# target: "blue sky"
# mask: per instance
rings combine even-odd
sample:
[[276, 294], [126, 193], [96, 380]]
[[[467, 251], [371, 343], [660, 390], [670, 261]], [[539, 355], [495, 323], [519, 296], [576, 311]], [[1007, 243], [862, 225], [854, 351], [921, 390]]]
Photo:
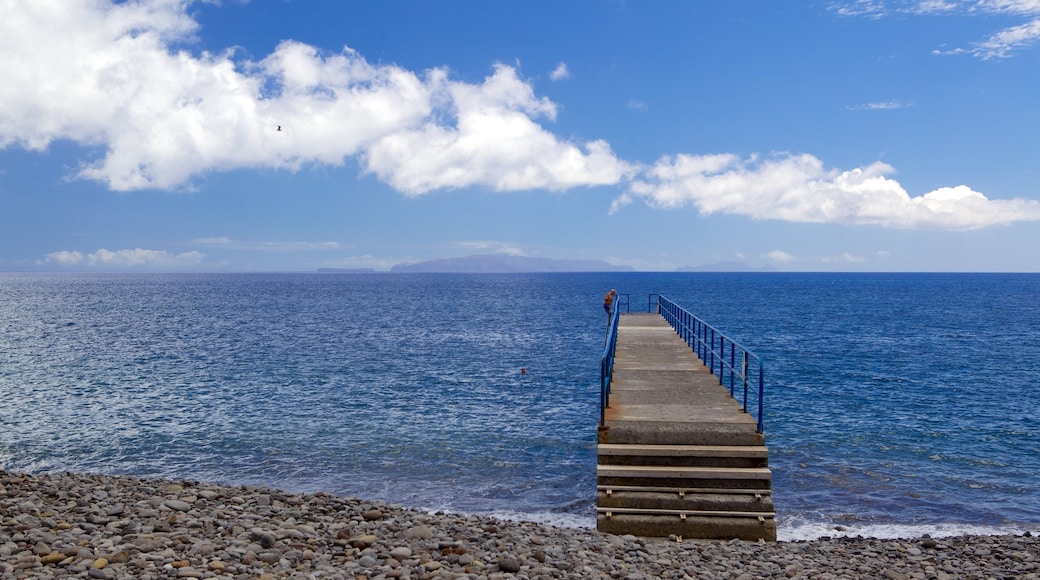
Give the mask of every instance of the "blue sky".
[[570, 259], [600, 259], [650, 272], [739, 260], [757, 268], [798, 271], [1040, 271], [1040, 0], [766, 2], [762, 1], [340, 2], [311, 0], [189, 1], [0, 0], [0, 271], [310, 271], [324, 267], [387, 269], [397, 263], [487, 253]]

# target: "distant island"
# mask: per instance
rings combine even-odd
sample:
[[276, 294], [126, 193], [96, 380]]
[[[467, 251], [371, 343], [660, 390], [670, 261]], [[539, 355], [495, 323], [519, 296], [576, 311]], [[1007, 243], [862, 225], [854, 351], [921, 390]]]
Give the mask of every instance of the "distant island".
[[725, 262], [719, 262], [690, 267], [680, 267], [675, 270], [678, 272], [751, 272], [774, 271], [773, 267], [759, 268], [754, 268], [744, 262], [736, 261], [727, 261]]
[[547, 273], [578, 272], [628, 272], [635, 270], [629, 266], [616, 266], [602, 260], [567, 260], [499, 254], [486, 254], [433, 260], [395, 265], [390, 269], [390, 273]]
[[317, 271], [320, 273], [373, 273], [377, 271], [372, 268], [319, 268]]

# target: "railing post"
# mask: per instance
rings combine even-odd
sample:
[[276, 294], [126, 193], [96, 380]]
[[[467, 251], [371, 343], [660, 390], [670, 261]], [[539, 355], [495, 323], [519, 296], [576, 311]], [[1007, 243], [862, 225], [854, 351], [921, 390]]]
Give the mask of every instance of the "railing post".
[[[739, 344], [675, 303], [658, 294], [658, 310], [678, 334], [709, 369], [712, 374], [718, 377], [720, 385], [725, 386], [727, 381], [724, 373], [729, 372], [729, 393], [736, 400], [736, 385], [738, 377], [743, 393], [743, 400], [739, 402], [744, 412], [748, 412], [749, 384], [752, 379], [751, 359], [755, 360], [758, 367], [758, 390], [757, 431], [761, 434], [764, 430], [764, 361]], [[608, 369], [606, 375], [605, 396], [609, 396], [609, 386], [610, 378]], [[739, 372], [736, 366], [736, 350], [741, 350]], [[727, 341], [730, 347], [728, 363], [725, 350]], [[719, 364], [716, 370], [716, 358]]]
[[735, 386], [734, 379], [735, 381], [735, 343], [731, 341], [731, 352], [729, 368], [729, 377], [730, 389], [731, 395], [733, 395]]
[[710, 333], [710, 350], [708, 355], [710, 359], [709, 368], [712, 374], [716, 373], [715, 372], [715, 332], [714, 328], [711, 328]]
[[741, 371], [744, 405], [745, 409], [747, 408], [748, 388], [748, 355], [745, 350], [742, 354], [742, 360]]
[[698, 319], [697, 326], [697, 347], [696, 351], [701, 359], [702, 361], [706, 361], [706, 357], [703, 351], [704, 349], [704, 337], [702, 336], [704, 332], [703, 323], [702, 325]]
[[759, 385], [758, 408], [758, 420], [757, 431], [760, 433], [764, 432], [763, 408], [764, 388], [764, 363], [760, 358], [759, 363]]

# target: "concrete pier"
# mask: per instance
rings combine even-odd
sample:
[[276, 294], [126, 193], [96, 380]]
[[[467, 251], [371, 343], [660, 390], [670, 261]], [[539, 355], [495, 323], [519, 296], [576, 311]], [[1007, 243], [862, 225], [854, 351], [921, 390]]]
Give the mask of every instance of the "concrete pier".
[[756, 420], [747, 414], [660, 314], [621, 314], [609, 405], [599, 431], [597, 525], [599, 531], [643, 536], [776, 541], [776, 524], [771, 492], [771, 475], [764, 435], [756, 431]]

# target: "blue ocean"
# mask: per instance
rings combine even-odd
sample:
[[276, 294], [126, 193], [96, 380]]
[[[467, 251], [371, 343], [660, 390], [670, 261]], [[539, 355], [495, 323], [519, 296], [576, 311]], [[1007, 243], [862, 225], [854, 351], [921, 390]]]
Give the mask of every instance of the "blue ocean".
[[886, 537], [1037, 531], [1040, 519], [1040, 274], [599, 273], [595, 274], [209, 274], [182, 275], [0, 274], [0, 470], [93, 472], [273, 486], [297, 492], [328, 491], [428, 510], [480, 513], [594, 528], [596, 441], [600, 357], [604, 339], [603, 293], [615, 287], [631, 311], [647, 311], [651, 292], [665, 295], [765, 358], [765, 424], [781, 540], [843, 535]]

